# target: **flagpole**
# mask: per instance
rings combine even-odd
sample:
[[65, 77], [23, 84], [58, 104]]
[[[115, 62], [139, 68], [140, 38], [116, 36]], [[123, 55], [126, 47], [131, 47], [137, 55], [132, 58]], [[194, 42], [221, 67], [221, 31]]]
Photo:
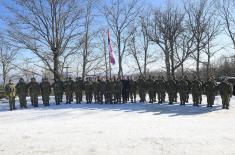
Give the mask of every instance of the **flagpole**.
[[104, 49], [105, 62], [105, 66], [106, 72], [105, 70], [106, 74], [106, 79], [108, 76], [108, 69], [107, 56], [107, 52], [106, 43], [104, 35], [104, 31], [102, 31], [102, 37]]
[[112, 76], [112, 71], [111, 64], [110, 51], [109, 54], [109, 67], [110, 73], [109, 71], [110, 75], [110, 80]]

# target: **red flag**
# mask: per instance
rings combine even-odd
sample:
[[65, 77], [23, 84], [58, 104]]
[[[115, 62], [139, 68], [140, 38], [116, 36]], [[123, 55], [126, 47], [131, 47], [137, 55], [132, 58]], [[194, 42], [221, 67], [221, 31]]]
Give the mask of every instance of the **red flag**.
[[113, 50], [110, 38], [110, 33], [108, 29], [108, 41], [110, 56], [110, 63], [114, 65], [115, 63], [115, 59]]

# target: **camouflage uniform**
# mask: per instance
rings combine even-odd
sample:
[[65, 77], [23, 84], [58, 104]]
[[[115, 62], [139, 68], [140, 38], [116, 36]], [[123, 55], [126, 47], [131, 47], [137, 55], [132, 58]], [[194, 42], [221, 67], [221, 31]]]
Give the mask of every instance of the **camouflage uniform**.
[[224, 80], [224, 81], [219, 84], [218, 89], [220, 93], [222, 100], [222, 106], [223, 104], [222, 108], [224, 109], [226, 109], [224, 108], [229, 109], [229, 104], [231, 96], [232, 98], [233, 90], [233, 85], [227, 81], [227, 79]]
[[132, 104], [133, 102], [134, 100], [134, 103], [136, 103], [136, 99], [137, 87], [137, 82], [131, 78], [129, 83], [130, 87], [130, 97]]
[[158, 80], [155, 81], [156, 93], [157, 91], [158, 99], [158, 103], [162, 103], [165, 102], [165, 98], [166, 86], [165, 82], [164, 77], [160, 77], [159, 75]]
[[145, 80], [141, 77], [139, 77], [138, 82], [137, 80], [139, 94], [140, 98], [140, 102], [145, 102], [146, 92], [146, 84]]
[[175, 94], [177, 94], [177, 85], [175, 80], [170, 77], [168, 81], [166, 82], [166, 86], [169, 99], [169, 104], [173, 104], [173, 103], [175, 100]]
[[38, 96], [40, 93], [40, 85], [36, 82], [35, 78], [32, 78], [30, 83], [28, 83], [28, 87], [30, 98], [31, 98], [32, 106], [37, 107], [38, 107]]
[[45, 78], [45, 80], [44, 78], [40, 84], [41, 91], [42, 95], [42, 99], [44, 106], [49, 106], [49, 103], [51, 91], [51, 85], [47, 78]]
[[87, 79], [85, 83], [85, 91], [87, 104], [88, 104], [92, 103], [92, 99], [93, 95], [92, 97], [93, 90], [93, 86], [92, 83], [91, 78], [87, 78]]
[[111, 103], [112, 103], [112, 84], [110, 80], [108, 79], [107, 78], [105, 85], [105, 102], [106, 104]]
[[55, 79], [55, 81], [52, 85], [54, 94], [55, 95], [55, 99], [56, 105], [59, 105], [61, 101], [61, 97], [63, 96], [63, 82], [58, 79]]
[[73, 86], [73, 89], [75, 93], [76, 99], [76, 104], [80, 104], [82, 102], [83, 92], [83, 82], [81, 77], [77, 78], [76, 79], [76, 80]]
[[114, 87], [114, 93], [115, 91], [114, 96], [114, 103], [121, 103], [122, 89], [123, 89], [122, 82], [121, 83], [120, 79], [116, 79], [118, 80], [115, 80]]
[[205, 93], [207, 97], [207, 107], [212, 107], [213, 103], [214, 105], [215, 96], [217, 92], [217, 84], [215, 80], [214, 81], [213, 77], [210, 77], [208, 81], [204, 84], [205, 89]]
[[106, 88], [106, 84], [104, 80], [105, 79], [101, 79], [100, 81], [99, 79], [99, 87], [98, 85], [99, 91], [99, 103], [103, 104], [103, 99], [105, 95]]
[[16, 91], [16, 87], [12, 82], [10, 79], [9, 82], [5, 87], [5, 90], [8, 98], [9, 100], [9, 104], [10, 110], [15, 110], [16, 109], [15, 104]]
[[129, 80], [125, 78], [123, 78], [122, 81], [122, 87], [123, 85], [122, 89], [123, 87], [122, 91], [122, 95], [123, 103], [127, 103], [127, 102], [129, 99]]
[[200, 99], [202, 95], [203, 87], [202, 89], [202, 84], [200, 80], [198, 80], [198, 79], [195, 75], [194, 80], [191, 84], [192, 95], [193, 101], [193, 106], [198, 106], [199, 102], [200, 104]]
[[155, 84], [153, 83], [155, 83], [153, 79], [150, 77], [149, 78], [146, 82], [147, 83], [147, 87], [149, 96], [149, 103], [153, 103], [154, 102], [154, 98]]
[[179, 82], [175, 77], [174, 75], [173, 78], [174, 82], [175, 80], [176, 86], [174, 89], [174, 102], [177, 102], [178, 94], [178, 90], [179, 92], [178, 87]]
[[20, 79], [16, 86], [16, 91], [19, 98], [20, 106], [22, 108], [27, 108], [27, 103], [26, 99], [27, 93], [27, 84], [25, 83], [23, 78], [20, 78]]
[[188, 88], [188, 82], [185, 80], [183, 79], [179, 81], [178, 86], [179, 93], [180, 97], [180, 105], [185, 105], [186, 101], [187, 103]]
[[66, 104], [71, 104], [72, 100], [72, 97], [70, 96], [73, 96], [73, 85], [72, 80], [71, 80], [68, 78], [66, 78], [66, 79], [63, 86], [64, 88], [65, 93], [66, 97]]
[[99, 87], [98, 89], [99, 85], [98, 80], [94, 80], [93, 83], [93, 90], [95, 102], [96, 104], [98, 102], [99, 94]]
[[187, 81], [188, 85], [188, 88], [185, 89], [187, 89], [186, 96], [186, 101], [188, 104], [189, 96], [189, 95], [191, 91], [191, 83], [192, 83], [189, 79], [187, 75], [185, 75], [184, 80]]

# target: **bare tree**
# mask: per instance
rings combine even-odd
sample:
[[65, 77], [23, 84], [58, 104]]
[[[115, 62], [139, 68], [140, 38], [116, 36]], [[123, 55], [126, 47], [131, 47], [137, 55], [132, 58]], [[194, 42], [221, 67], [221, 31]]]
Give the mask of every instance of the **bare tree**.
[[119, 68], [118, 75], [120, 78], [123, 74], [123, 72], [122, 63], [124, 54], [125, 54], [127, 42], [130, 36], [127, 32], [130, 25], [135, 19], [138, 15], [142, 8], [138, 5], [140, 1], [136, 0], [124, 1], [126, 0], [111, 0], [111, 4], [109, 5], [105, 5], [103, 11], [104, 14], [109, 27], [112, 31], [115, 36], [115, 41], [117, 48], [118, 58], [118, 62]]
[[82, 13], [82, 9], [81, 5], [82, 3], [78, 0], [32, 0], [28, 1], [22, 0], [17, 0], [10, 6], [6, 5], [7, 9], [14, 15], [7, 20], [8, 24], [8, 30], [9, 34], [15, 43], [18, 43], [17, 46], [31, 51], [39, 57], [40, 59], [54, 75], [55, 80], [56, 79], [60, 78], [60, 69], [63, 69], [63, 65], [66, 59], [73, 54], [74, 54], [75, 50], [80, 43], [79, 41], [80, 33], [80, 21]]
[[177, 8], [170, 4], [168, 4], [166, 9], [156, 9], [152, 14], [150, 20], [146, 20], [146, 18], [144, 22], [145, 24], [145, 32], [149, 39], [154, 42], [160, 47], [164, 54], [165, 58], [166, 72], [167, 70], [167, 77], [170, 77], [170, 75], [174, 76], [174, 73], [176, 69], [181, 65], [179, 64], [174, 64], [176, 63], [175, 59], [176, 49], [175, 49], [177, 42], [177, 40], [182, 32], [183, 34], [184, 28], [183, 23], [184, 17], [183, 13]]
[[13, 63], [16, 57], [17, 53], [17, 49], [13, 48], [3, 37], [4, 36], [0, 36], [0, 66], [2, 67], [1, 72], [2, 70], [3, 84], [5, 85], [7, 81], [8, 78], [11, 78], [9, 76], [10, 70], [11, 72], [14, 68]]
[[211, 7], [209, 1], [210, 0], [200, 0], [196, 2], [190, 1], [185, 2], [185, 6], [184, 7], [186, 12], [187, 18], [187, 25], [193, 34], [195, 38], [195, 43], [194, 48], [196, 48], [196, 52], [191, 56], [195, 59], [196, 63], [196, 72], [198, 76], [200, 73], [201, 56], [203, 51], [202, 51], [205, 47], [207, 44], [208, 39], [207, 36], [208, 29], [210, 28], [211, 23], [211, 19], [213, 16], [214, 15], [210, 12]]
[[222, 18], [224, 27], [225, 27], [225, 31], [228, 36], [231, 40], [233, 44], [234, 50], [235, 48], [235, 15], [234, 17], [235, 11], [235, 1], [233, 0], [218, 0], [218, 10], [220, 11], [219, 14]]
[[[138, 17], [136, 21], [136, 24], [133, 24], [130, 31], [130, 38], [128, 41], [127, 48], [128, 54], [132, 56], [133, 57], [135, 61], [135, 65], [141, 76], [146, 77], [147, 73], [147, 69], [150, 64], [156, 61], [156, 57], [154, 55], [154, 51], [151, 52], [149, 49], [150, 47], [150, 41], [148, 37], [145, 32], [144, 25], [145, 24], [143, 18], [145, 16], [140, 16], [142, 17]], [[150, 13], [151, 12], [147, 12], [145, 17], [148, 18], [148, 16]]]

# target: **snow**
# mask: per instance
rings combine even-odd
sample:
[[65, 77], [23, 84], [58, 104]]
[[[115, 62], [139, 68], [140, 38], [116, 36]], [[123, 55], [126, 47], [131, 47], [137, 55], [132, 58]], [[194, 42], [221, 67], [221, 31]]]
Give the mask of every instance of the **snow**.
[[206, 98], [203, 96], [203, 105], [199, 107], [193, 107], [191, 103], [184, 107], [177, 104], [173, 105], [163, 104], [162, 105], [145, 103], [114, 105], [84, 104], [78, 105], [74, 104], [68, 105], [63, 104], [58, 106], [52, 103], [50, 107], [43, 107], [42, 105], [38, 108], [20, 109], [13, 111], [8, 111], [8, 105], [6, 100], [1, 100], [0, 109], [0, 155], [91, 155], [171, 155], [211, 155], [224, 154], [235, 155], [235, 97], [232, 98], [230, 110], [221, 110], [221, 98], [216, 96], [215, 108], [205, 108]]

